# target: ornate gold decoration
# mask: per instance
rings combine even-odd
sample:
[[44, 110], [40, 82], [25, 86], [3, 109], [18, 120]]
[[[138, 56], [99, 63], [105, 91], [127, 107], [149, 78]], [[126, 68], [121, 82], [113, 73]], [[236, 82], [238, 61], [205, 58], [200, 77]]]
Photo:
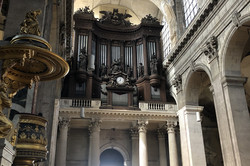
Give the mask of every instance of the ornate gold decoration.
[[19, 25], [21, 26], [20, 31], [21, 34], [31, 34], [35, 35], [40, 36], [40, 31], [38, 22], [37, 17], [37, 16], [41, 14], [41, 10], [33, 10], [29, 11], [26, 15], [24, 21]]
[[29, 114], [21, 114], [19, 124], [20, 127], [18, 133], [17, 144], [16, 142], [17, 155], [14, 161], [15, 165], [31, 165], [35, 161], [39, 161], [44, 160], [46, 159], [47, 151], [47, 140], [45, 134], [45, 128], [47, 123], [46, 119], [40, 116]]
[[2, 73], [0, 81], [0, 138], [6, 138], [14, 147], [16, 143], [17, 152], [16, 165], [32, 165], [33, 161], [46, 159], [47, 151], [47, 141], [45, 134], [46, 120], [42, 117], [29, 114], [24, 114], [20, 116], [19, 126], [19, 130], [15, 129], [11, 121], [7, 118], [5, 116], [2, 111], [6, 108], [10, 108], [12, 103], [11, 100], [17, 92], [25, 87], [30, 87], [34, 82], [52, 80], [60, 78], [66, 75], [69, 71], [69, 67], [66, 61], [55, 53], [51, 52], [51, 46], [46, 40], [40, 37], [40, 32], [37, 17], [41, 12], [41, 10], [34, 10], [27, 13], [25, 19], [21, 24], [20, 35], [15, 36], [10, 42], [10, 44], [0, 47], [0, 60], [2, 60]]

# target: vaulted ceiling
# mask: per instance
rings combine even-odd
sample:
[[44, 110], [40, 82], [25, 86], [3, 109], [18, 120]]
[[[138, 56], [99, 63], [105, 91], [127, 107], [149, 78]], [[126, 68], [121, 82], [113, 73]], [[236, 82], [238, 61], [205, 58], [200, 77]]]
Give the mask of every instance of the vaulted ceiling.
[[120, 13], [124, 13], [125, 11], [129, 14], [133, 17], [129, 19], [131, 23], [135, 24], [139, 24], [142, 18], [149, 14], [150, 14], [154, 17], [157, 17], [161, 22], [165, 17], [165, 21], [169, 26], [171, 45], [174, 46], [176, 42], [176, 37], [177, 27], [176, 18], [173, 7], [174, 5], [174, 1], [172, 0], [75, 0], [74, 3], [74, 11], [78, 10], [79, 8], [83, 8], [88, 5], [90, 9], [94, 11], [96, 19], [97, 18], [101, 18], [101, 14], [99, 14], [99, 11], [105, 10], [106, 11], [113, 11], [114, 7], [118, 9]]
[[150, 14], [155, 17], [157, 17], [160, 21], [164, 16], [168, 22], [172, 20], [173, 18], [175, 21], [175, 16], [172, 7], [173, 3], [172, 1], [174, 0], [75, 0], [74, 5], [74, 11], [78, 10], [78, 9], [83, 7], [88, 6], [95, 12], [95, 17], [100, 17], [99, 15], [99, 11], [104, 10], [110, 10], [114, 8], [118, 8], [119, 12], [123, 12], [127, 9], [127, 13], [131, 14], [133, 16], [131, 20], [130, 21], [136, 24], [139, 23], [142, 18], [149, 14]]

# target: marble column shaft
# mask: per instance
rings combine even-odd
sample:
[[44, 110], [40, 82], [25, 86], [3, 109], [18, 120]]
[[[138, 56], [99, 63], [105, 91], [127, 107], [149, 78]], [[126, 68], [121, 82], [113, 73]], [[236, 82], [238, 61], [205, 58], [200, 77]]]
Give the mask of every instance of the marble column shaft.
[[167, 124], [168, 137], [169, 147], [169, 154], [170, 166], [177, 166], [179, 165], [178, 160], [177, 146], [175, 132], [175, 128], [177, 124], [177, 121], [168, 121]]
[[56, 166], [66, 166], [67, 147], [68, 130], [69, 125], [70, 121], [70, 119], [66, 118], [60, 118], [59, 121], [59, 135], [57, 143], [57, 147], [56, 160]]
[[159, 130], [158, 133], [159, 149], [159, 156], [160, 166], [167, 166], [167, 160], [166, 149], [165, 136], [165, 132], [161, 130]]
[[96, 121], [92, 121], [89, 127], [90, 135], [90, 139], [89, 156], [89, 160], [88, 165], [91, 166], [99, 166], [100, 162], [100, 126], [102, 121], [100, 120], [94, 120]]
[[148, 121], [138, 121], [139, 138], [139, 166], [148, 166], [148, 162], [147, 145], [147, 138], [146, 133], [147, 131], [146, 126], [148, 123]]
[[139, 136], [138, 129], [133, 128], [132, 130], [131, 128], [130, 135], [131, 133], [132, 147], [132, 166], [139, 166]]

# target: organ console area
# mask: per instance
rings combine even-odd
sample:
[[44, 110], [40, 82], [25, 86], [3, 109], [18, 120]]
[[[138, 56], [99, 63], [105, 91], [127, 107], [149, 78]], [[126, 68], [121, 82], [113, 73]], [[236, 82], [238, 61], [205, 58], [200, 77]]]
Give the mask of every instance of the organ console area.
[[118, 8], [111, 11], [100, 11], [102, 18], [98, 19], [94, 17], [94, 13], [87, 8], [80, 9], [74, 14], [73, 18], [75, 22], [74, 29], [75, 36], [74, 47], [74, 55], [67, 60], [70, 66], [70, 71], [64, 81], [62, 95], [62, 97], [93, 99], [100, 99], [102, 103], [102, 108], [116, 108], [137, 109], [139, 101], [149, 101], [166, 102], [166, 92], [165, 88], [166, 84], [162, 67], [162, 53], [160, 41], [160, 34], [162, 27], [157, 19], [149, 14], [142, 19], [140, 25], [134, 25], [129, 22], [130, 15], [126, 13], [119, 13]]

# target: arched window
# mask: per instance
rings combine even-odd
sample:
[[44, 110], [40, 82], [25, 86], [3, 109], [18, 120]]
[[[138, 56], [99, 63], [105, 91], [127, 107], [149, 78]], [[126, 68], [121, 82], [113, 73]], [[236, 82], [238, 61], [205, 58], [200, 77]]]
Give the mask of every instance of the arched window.
[[197, 0], [183, 0], [184, 10], [185, 17], [185, 21], [186, 27], [188, 26], [193, 19], [197, 13], [198, 9], [197, 2]]
[[162, 25], [164, 26], [162, 30], [162, 37], [163, 47], [164, 59], [166, 58], [169, 53], [171, 48], [170, 35], [169, 27], [166, 21], [165, 20], [164, 16], [163, 18]]
[[108, 149], [106, 150], [101, 153], [100, 160], [100, 166], [124, 166], [124, 160], [122, 155], [121, 154], [121, 153], [114, 149]]

